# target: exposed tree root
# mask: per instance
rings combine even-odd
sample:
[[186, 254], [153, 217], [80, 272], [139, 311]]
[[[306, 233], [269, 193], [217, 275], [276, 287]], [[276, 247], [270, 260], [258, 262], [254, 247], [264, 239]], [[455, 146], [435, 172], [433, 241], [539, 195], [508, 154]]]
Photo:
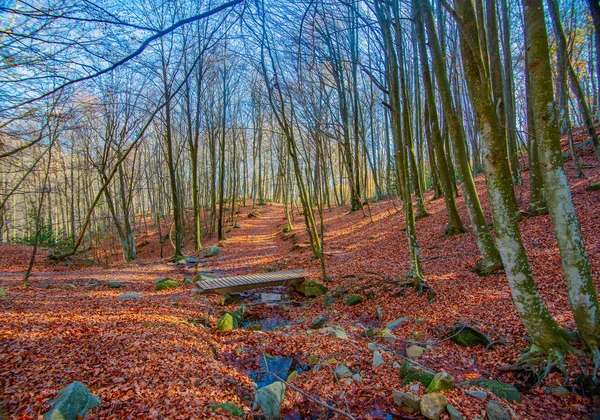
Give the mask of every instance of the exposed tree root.
[[444, 229], [444, 234], [447, 236], [451, 236], [466, 233], [467, 229], [462, 226], [456, 227], [449, 225]]
[[[400, 289], [394, 295], [401, 296], [405, 296], [406, 289], [410, 287], [414, 288], [416, 291], [418, 296], [420, 296], [424, 293], [427, 292], [430, 301], [435, 298], [436, 294], [432, 287], [430, 286], [422, 280], [413, 280], [400, 284]], [[406, 277], [410, 278], [408, 274]]]
[[484, 277], [492, 274], [500, 272], [503, 270], [503, 266], [501, 262], [490, 262], [482, 260], [473, 268], [474, 272], [480, 276]]

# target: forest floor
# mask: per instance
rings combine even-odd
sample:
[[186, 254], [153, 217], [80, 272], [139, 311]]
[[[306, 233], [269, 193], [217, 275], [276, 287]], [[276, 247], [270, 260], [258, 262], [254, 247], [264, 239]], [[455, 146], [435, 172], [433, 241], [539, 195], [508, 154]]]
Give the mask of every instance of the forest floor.
[[[398, 282], [408, 270], [408, 252], [401, 208], [396, 200], [384, 200], [351, 214], [345, 206], [324, 211], [326, 259], [330, 293], [341, 296], [326, 307], [324, 297], [309, 299], [282, 287], [273, 291], [291, 295], [278, 302], [260, 303], [261, 293], [248, 293], [241, 299], [248, 307], [245, 318], [271, 320], [283, 326], [265, 332], [244, 328], [220, 332], [216, 326], [222, 310], [235, 311], [241, 303], [222, 306], [220, 297], [193, 294], [193, 284], [165, 291], [155, 292], [153, 279], [168, 276], [176, 280], [208, 270], [217, 276], [301, 268], [320, 281], [320, 268], [306, 244], [302, 216], [296, 215], [295, 231], [284, 235], [283, 206], [274, 204], [257, 207], [258, 218], [247, 218], [251, 207], [243, 207], [237, 221], [241, 227], [229, 230], [220, 256], [202, 259], [200, 265], [177, 265], [143, 252], [138, 263], [102, 265], [82, 260], [70, 265], [51, 265], [41, 252], [28, 289], [21, 286], [31, 248], [14, 245], [0, 245], [0, 284], [9, 297], [0, 301], [0, 397], [5, 415], [18, 419], [39, 418], [60, 389], [75, 380], [83, 382], [103, 403], [85, 418], [119, 419], [140, 418], [229, 418], [227, 413], [210, 409], [213, 404], [231, 401], [250, 414], [254, 392], [250, 374], [267, 354], [291, 357], [300, 365], [312, 365], [295, 378], [293, 384], [313, 397], [360, 418], [420, 418], [403, 413], [393, 402], [392, 390], [405, 390], [396, 363], [402, 363], [406, 348], [416, 342], [431, 347], [417, 362], [431, 370], [449, 372], [457, 385], [467, 379], [488, 378], [518, 385], [523, 398], [522, 403], [501, 402], [522, 419], [579, 419], [591, 417], [598, 407], [597, 401], [570, 391], [566, 396], [547, 390], [562, 385], [565, 376], [552, 372], [540, 387], [528, 388], [521, 378], [500, 369], [513, 363], [527, 346], [526, 332], [514, 308], [505, 274], [479, 277], [472, 270], [479, 258], [473, 233], [444, 237], [445, 216], [443, 199], [433, 200], [427, 193], [427, 209], [432, 215], [416, 222], [426, 279], [437, 295], [432, 300], [411, 290], [400, 296]], [[575, 330], [550, 217], [523, 217], [521, 228], [538, 287], [551, 314], [566, 328]], [[600, 170], [583, 148], [586, 178], [575, 179], [569, 171], [575, 205], [582, 226], [597, 288], [600, 282], [600, 192], [586, 191], [588, 184], [600, 181]], [[447, 339], [449, 330], [458, 322], [466, 322], [489, 334], [494, 339], [504, 338], [507, 343], [487, 350], [482, 346], [464, 348]], [[333, 418], [327, 409], [288, 387], [282, 411], [286, 418]], [[468, 395], [461, 389], [442, 392], [466, 419], [482, 418], [487, 402]], [[392, 332], [398, 340], [364, 337], [365, 328], [385, 326], [401, 316], [409, 319]], [[363, 380], [335, 382], [333, 369], [344, 363]], [[587, 368], [584, 359], [567, 356], [567, 365], [572, 378]], [[527, 210], [529, 178], [525, 171], [523, 187], [516, 190], [521, 211]], [[374, 368], [369, 342], [380, 343], [385, 364]], [[476, 179], [484, 208], [490, 218], [483, 176]], [[325, 330], [309, 330], [312, 323], [320, 314], [328, 317]], [[361, 294], [364, 303], [349, 307], [343, 302], [348, 294]], [[469, 225], [462, 195], [458, 202], [463, 221]], [[330, 332], [338, 326], [348, 337], [340, 339]], [[134, 299], [119, 299], [124, 292], [142, 295]], [[105, 286], [110, 281], [122, 282], [120, 290]], [[215, 244], [209, 237], [204, 246]]]

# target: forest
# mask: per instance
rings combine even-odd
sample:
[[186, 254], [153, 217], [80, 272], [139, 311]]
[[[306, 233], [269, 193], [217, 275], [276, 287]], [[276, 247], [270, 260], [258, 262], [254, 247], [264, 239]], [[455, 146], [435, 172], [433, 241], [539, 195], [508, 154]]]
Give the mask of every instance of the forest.
[[0, 0], [0, 419], [417, 419], [600, 419], [600, 151], [600, 0]]

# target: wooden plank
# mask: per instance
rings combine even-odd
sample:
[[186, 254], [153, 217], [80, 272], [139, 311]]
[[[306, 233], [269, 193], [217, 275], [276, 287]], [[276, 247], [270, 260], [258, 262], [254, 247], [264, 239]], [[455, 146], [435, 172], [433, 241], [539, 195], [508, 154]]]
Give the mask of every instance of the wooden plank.
[[222, 294], [236, 292], [258, 288], [301, 283], [306, 277], [304, 270], [288, 270], [277, 272], [252, 274], [246, 275], [233, 276], [208, 280], [200, 281], [196, 283], [201, 293], [206, 294]]

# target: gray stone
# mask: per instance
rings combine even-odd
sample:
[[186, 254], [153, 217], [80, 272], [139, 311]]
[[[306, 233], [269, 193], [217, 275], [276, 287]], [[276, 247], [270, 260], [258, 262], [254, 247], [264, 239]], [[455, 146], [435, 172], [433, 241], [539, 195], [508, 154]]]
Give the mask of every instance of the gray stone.
[[220, 255], [221, 251], [221, 248], [217, 246], [210, 246], [204, 250], [203, 256], [206, 258], [214, 257]]
[[521, 397], [519, 392], [516, 387], [510, 384], [505, 383], [484, 378], [480, 378], [473, 380], [465, 381], [461, 386], [476, 386], [487, 390], [493, 393], [497, 396], [501, 398], [505, 399], [510, 402], [521, 402]]
[[465, 390], [465, 394], [481, 400], [486, 400], [488, 397], [488, 393], [484, 391], [480, 390]]
[[320, 329], [325, 323], [328, 319], [328, 318], [322, 315], [319, 315], [312, 323], [310, 328], [313, 329]]
[[510, 414], [508, 412], [501, 404], [491, 399], [487, 404], [486, 409], [488, 420], [511, 420]]
[[439, 420], [441, 415], [446, 411], [446, 407], [448, 403], [446, 398], [444, 395], [437, 393], [431, 393], [429, 394], [425, 394], [421, 399], [420, 407], [421, 413], [427, 418], [431, 420]]
[[406, 354], [409, 359], [414, 359], [420, 357], [426, 350], [426, 348], [416, 345], [412, 345], [406, 349]]
[[200, 262], [200, 260], [194, 257], [186, 257], [185, 260], [186, 263], [191, 264], [195, 264]]
[[352, 373], [348, 367], [344, 365], [340, 365], [335, 369], [334, 374], [335, 378], [339, 381], [340, 380], [352, 376]]
[[191, 276], [185, 276], [183, 280], [183, 284], [189, 285], [193, 284], [193, 280]]
[[130, 293], [128, 294], [122, 294], [118, 296], [118, 299], [138, 299], [142, 297], [142, 294]]
[[446, 409], [449, 415], [450, 419], [451, 420], [463, 420], [463, 418], [459, 411], [452, 405], [450, 404], [449, 403], [446, 407]]
[[362, 383], [362, 376], [361, 378], [360, 374], [356, 373], [357, 374], [352, 375], [352, 379], [357, 382]]
[[568, 395], [570, 394], [569, 390], [563, 387], [556, 387], [554, 388], [550, 387], [546, 387], [544, 390], [545, 393], [548, 394], [564, 395]]
[[286, 385], [282, 382], [278, 381], [257, 390], [256, 391], [255, 397], [252, 409], [255, 410], [260, 408], [268, 419], [279, 419], [280, 417], [281, 408], [285, 395]]
[[381, 354], [378, 350], [377, 350], [373, 352], [373, 365], [374, 367], [378, 367], [385, 364], [385, 362]]
[[415, 412], [420, 411], [421, 399], [417, 396], [411, 393], [406, 393], [398, 391], [393, 391], [393, 400], [396, 405], [403, 408], [411, 413]]
[[60, 390], [57, 397], [49, 402], [53, 407], [44, 414], [44, 420], [76, 420], [80, 417], [84, 417], [89, 410], [100, 405], [100, 399], [91, 393], [89, 389], [81, 382], [75, 381], [66, 387]]
[[402, 324], [408, 321], [410, 319], [407, 317], [403, 317], [395, 320], [386, 326], [385, 329], [392, 331], [398, 327]]

